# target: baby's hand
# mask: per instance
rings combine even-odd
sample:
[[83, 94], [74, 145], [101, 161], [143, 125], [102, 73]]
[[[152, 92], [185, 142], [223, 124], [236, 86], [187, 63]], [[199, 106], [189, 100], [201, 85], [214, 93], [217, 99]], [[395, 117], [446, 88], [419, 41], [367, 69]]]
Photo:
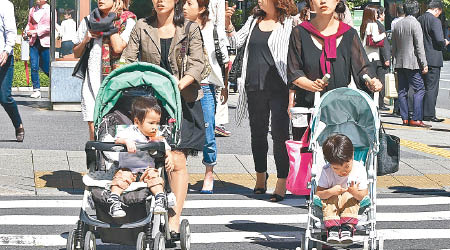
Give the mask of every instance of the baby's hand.
[[343, 188], [343, 187], [339, 185], [337, 185], [333, 186], [330, 190], [334, 195], [339, 195], [347, 191], [347, 188]]
[[348, 192], [353, 195], [359, 190], [359, 183], [357, 183], [353, 181], [352, 180], [349, 186], [348, 184]]
[[174, 167], [173, 158], [171, 152], [167, 152], [165, 162], [165, 167], [167, 172], [169, 173], [173, 171]]
[[135, 141], [127, 139], [126, 139], [125, 143], [127, 148], [128, 153], [136, 153], [136, 145]]

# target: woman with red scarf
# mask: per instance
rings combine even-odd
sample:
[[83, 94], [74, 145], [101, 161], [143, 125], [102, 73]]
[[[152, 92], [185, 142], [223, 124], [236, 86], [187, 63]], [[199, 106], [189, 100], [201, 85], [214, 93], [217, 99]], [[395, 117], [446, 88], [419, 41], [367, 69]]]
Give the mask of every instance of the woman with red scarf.
[[[350, 84], [352, 75], [357, 87], [369, 93], [381, 91], [382, 85], [378, 79], [372, 78], [370, 82], [366, 82], [362, 76], [366, 74], [372, 77], [376, 75], [370, 68], [367, 56], [359, 38], [357, 31], [341, 21], [334, 18], [336, 13], [341, 16], [345, 11], [345, 4], [340, 0], [306, 0], [307, 7], [315, 10], [316, 16], [309, 21], [302, 22], [301, 24], [292, 30], [290, 39], [287, 66], [288, 81], [290, 85], [290, 89], [296, 91], [295, 100], [290, 97], [289, 104], [289, 108], [294, 106], [305, 107], [313, 107], [314, 101], [314, 92], [321, 92], [322, 94], [330, 90], [341, 87], [346, 87]], [[326, 73], [331, 75], [327, 84], [321, 80]]]
[[82, 97], [81, 104], [83, 120], [88, 122], [90, 136], [90, 140], [94, 140], [94, 135], [93, 116], [96, 96], [102, 81], [111, 71], [119, 67], [119, 60], [124, 49], [126, 48], [130, 34], [136, 22], [136, 17], [132, 12], [128, 11], [129, 0], [98, 0], [98, 8], [94, 9], [87, 17], [82, 20], [78, 29], [77, 34], [73, 41], [75, 45], [73, 50], [75, 57], [80, 58], [88, 47], [90, 47], [88, 65], [86, 74], [82, 88]]

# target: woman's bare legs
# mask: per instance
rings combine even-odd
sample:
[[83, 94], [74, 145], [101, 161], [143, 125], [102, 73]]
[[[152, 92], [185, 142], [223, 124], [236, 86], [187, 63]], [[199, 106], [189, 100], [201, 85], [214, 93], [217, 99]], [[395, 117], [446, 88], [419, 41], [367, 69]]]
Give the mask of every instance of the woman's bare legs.
[[170, 185], [172, 190], [176, 197], [176, 205], [173, 209], [176, 215], [169, 217], [169, 226], [171, 231], [179, 232], [180, 217], [183, 209], [184, 204], [187, 194], [188, 184], [189, 178], [186, 166], [186, 156], [183, 152], [179, 151], [172, 151], [173, 158], [174, 162], [174, 169], [171, 173]]
[[92, 141], [94, 140], [94, 123], [92, 121], [88, 121], [89, 133], [89, 140]]

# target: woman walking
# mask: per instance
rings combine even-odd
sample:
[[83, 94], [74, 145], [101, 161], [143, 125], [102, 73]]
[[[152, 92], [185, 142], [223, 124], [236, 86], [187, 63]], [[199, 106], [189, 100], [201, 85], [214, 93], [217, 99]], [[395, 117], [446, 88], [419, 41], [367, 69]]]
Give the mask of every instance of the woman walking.
[[33, 92], [31, 95], [32, 98], [41, 98], [39, 72], [39, 67], [47, 76], [49, 75], [50, 59], [49, 49], [50, 45], [50, 6], [47, 2], [47, 0], [36, 0], [36, 5], [30, 9], [29, 13], [28, 22], [24, 32], [29, 40], [30, 49], [30, 53], [31, 75], [33, 87]]
[[[169, 225], [172, 238], [176, 240], [180, 239], [179, 228], [180, 218], [187, 193], [188, 183], [188, 175], [186, 165], [187, 156], [196, 154], [203, 149], [205, 141], [205, 127], [202, 108], [200, 101], [203, 95], [199, 84], [202, 80], [205, 58], [203, 52], [203, 46], [200, 29], [196, 22], [185, 21], [183, 14], [183, 0], [152, 0], [155, 7], [150, 17], [140, 19], [137, 23], [131, 34], [128, 46], [125, 50], [123, 57], [127, 63], [136, 62], [139, 56], [140, 61], [152, 63], [160, 66], [175, 76], [178, 80], [178, 84], [181, 94], [182, 110], [183, 118], [181, 122], [181, 136], [179, 145], [172, 150], [175, 168], [171, 173], [170, 184], [177, 200], [173, 215], [169, 217]], [[186, 69], [182, 70], [181, 60], [182, 56], [181, 52], [182, 48], [186, 51], [187, 61]]]
[[[339, 0], [308, 0], [307, 5], [313, 8], [316, 12], [316, 17], [310, 21], [302, 23], [293, 30], [290, 38], [287, 71], [290, 88], [296, 90], [295, 99], [290, 100], [290, 106], [306, 107], [308, 108], [313, 107], [314, 103], [315, 92], [321, 92], [321, 94], [339, 87], [347, 87], [350, 83], [352, 75], [357, 87], [369, 93], [381, 90], [382, 85], [378, 79], [372, 78], [370, 82], [365, 82], [363, 75], [373, 76], [376, 74], [369, 68], [369, 62], [358, 35], [357, 31], [346, 24], [334, 18], [335, 13], [340, 14], [344, 13], [345, 9], [344, 3]], [[330, 78], [327, 83], [321, 80], [325, 74], [330, 74]]]
[[236, 44], [237, 49], [245, 45], [241, 77], [238, 81], [239, 93], [239, 100], [237, 110], [237, 120], [239, 124], [246, 115], [247, 107], [250, 122], [252, 151], [256, 173], [256, 184], [254, 190], [254, 194], [264, 194], [267, 190], [267, 163], [268, 143], [267, 139], [269, 124], [269, 117], [271, 117], [271, 132], [273, 143], [273, 152], [277, 170], [277, 183], [270, 200], [276, 202], [283, 200], [286, 192], [286, 180], [289, 170], [289, 161], [285, 143], [289, 138], [289, 119], [287, 111], [288, 93], [286, 68], [289, 38], [293, 25], [293, 20], [292, 16], [297, 14], [297, 8], [293, 0], [260, 0], [254, 10], [253, 15], [249, 17], [245, 25], [236, 33], [230, 19], [236, 7], [227, 7], [226, 20], [227, 33], [232, 44]]
[[87, 71], [83, 82], [81, 104], [83, 119], [88, 123], [90, 140], [94, 140], [94, 127], [93, 122], [95, 99], [103, 79], [113, 70], [119, 67], [119, 60], [124, 49], [126, 48], [130, 34], [136, 22], [136, 17], [132, 12], [128, 11], [129, 0], [98, 0], [98, 8], [94, 9], [91, 14], [82, 20], [79, 26], [76, 37], [73, 41], [75, 45], [73, 51], [76, 58], [80, 58], [83, 54], [88, 46], [90, 47]]
[[[201, 101], [205, 124], [206, 141], [203, 147], [203, 163], [206, 168], [203, 185], [201, 193], [206, 194], [212, 194], [214, 181], [213, 169], [217, 164], [217, 148], [215, 136], [215, 113], [217, 105], [215, 95], [215, 88], [226, 88], [223, 79], [221, 66], [216, 57], [214, 34], [215, 31], [223, 57], [219, 59], [226, 65], [229, 61], [227, 48], [224, 40], [226, 37], [219, 39], [218, 35], [220, 27], [216, 25], [217, 23], [217, 12], [222, 10], [224, 13], [224, 8], [220, 8], [212, 10], [216, 15], [211, 15], [208, 7], [212, 5], [217, 7], [218, 0], [193, 0], [187, 0], [184, 5], [184, 14], [186, 19], [196, 22], [200, 26], [205, 49], [208, 55], [212, 70], [210, 74], [206, 79], [202, 80], [201, 85], [204, 95]], [[228, 94], [227, 89], [225, 93]]]
[[[376, 73], [378, 78], [381, 82], [384, 88], [384, 78], [389, 66], [389, 62], [390, 58], [383, 58], [387, 53], [383, 51], [385, 46], [389, 47], [386, 37], [382, 23], [377, 20], [381, 17], [384, 21], [384, 7], [382, 12], [379, 7], [371, 5], [367, 5], [364, 10], [362, 23], [360, 27], [360, 37], [369, 60], [371, 62], [373, 69]], [[379, 102], [379, 110], [385, 111], [390, 110], [384, 106], [384, 91], [381, 91], [378, 102]], [[378, 43], [378, 46], [372, 46], [368, 44]], [[384, 39], [383, 45], [381, 44]], [[390, 50], [388, 53], [390, 54]]]

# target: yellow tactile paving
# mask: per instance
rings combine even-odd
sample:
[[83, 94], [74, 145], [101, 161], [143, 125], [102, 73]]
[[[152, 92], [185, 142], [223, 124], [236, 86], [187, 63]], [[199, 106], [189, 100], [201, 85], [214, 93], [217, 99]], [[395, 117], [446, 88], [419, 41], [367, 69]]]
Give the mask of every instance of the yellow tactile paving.
[[394, 178], [398, 180], [402, 185], [401, 186], [411, 187], [420, 188], [442, 188], [442, 186], [430, 179], [425, 176], [394, 176]]
[[439, 184], [439, 185], [444, 186], [450, 186], [450, 175], [448, 174], [427, 174], [425, 176]]
[[[421, 176], [381, 176], [377, 177], [377, 188], [401, 187], [428, 188], [441, 188], [445, 186], [450, 186], [450, 174], [429, 174]], [[66, 171], [58, 171], [54, 172], [50, 171], [35, 171], [35, 180], [36, 188], [72, 188], [79, 189], [83, 189], [84, 187], [80, 176], [84, 175], [84, 173], [77, 173]], [[251, 175], [247, 173], [239, 174], [224, 174], [220, 173], [215, 175], [215, 187], [220, 188], [244, 187], [252, 190], [255, 185], [255, 181]], [[196, 189], [200, 189], [203, 183], [204, 174], [189, 174], [189, 182], [190, 188]], [[276, 174], [271, 174], [268, 181], [268, 189], [274, 189], [276, 182]]]
[[378, 177], [377, 178], [377, 187], [382, 188], [384, 188], [396, 186], [402, 186], [404, 185], [392, 176], [380, 176]]
[[383, 127], [386, 128], [395, 129], [399, 129], [416, 130], [429, 130], [429, 128], [415, 127], [409, 126], [405, 126], [398, 124], [391, 124], [383, 123]]
[[412, 141], [404, 139], [401, 139], [400, 144], [403, 146], [419, 151], [435, 155], [447, 158], [450, 158], [450, 151], [448, 150], [443, 149], [435, 147], [428, 146], [428, 145], [423, 143], [417, 142]]

